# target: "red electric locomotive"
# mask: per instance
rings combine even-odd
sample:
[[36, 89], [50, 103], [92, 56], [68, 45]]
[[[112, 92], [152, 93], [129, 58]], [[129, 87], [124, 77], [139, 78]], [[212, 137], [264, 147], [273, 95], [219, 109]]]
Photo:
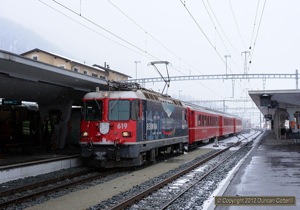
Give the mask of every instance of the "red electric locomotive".
[[198, 142], [208, 140], [217, 136], [229, 135], [241, 131], [241, 126], [235, 127], [240, 124], [241, 119], [203, 108], [183, 104], [182, 102], [165, 95], [135, 86], [137, 88], [124, 88], [120, 90], [91, 92], [85, 95], [83, 101], [83, 114], [81, 124], [81, 155], [89, 160], [98, 166], [109, 168], [114, 167], [125, 167], [142, 165], [145, 161], [155, 161], [155, 158], [162, 153], [183, 152], [185, 146], [194, 145]]
[[154, 161], [156, 156], [162, 153], [173, 152], [177, 151], [182, 152], [184, 145], [188, 145], [188, 127], [186, 117], [186, 108], [182, 105], [180, 101], [142, 88], [134, 90], [126, 91], [104, 91], [92, 92], [85, 95], [83, 100], [84, 104], [83, 113], [83, 118], [81, 124], [81, 153], [83, 157], [91, 157], [103, 167], [124, 167], [140, 165], [147, 161]]

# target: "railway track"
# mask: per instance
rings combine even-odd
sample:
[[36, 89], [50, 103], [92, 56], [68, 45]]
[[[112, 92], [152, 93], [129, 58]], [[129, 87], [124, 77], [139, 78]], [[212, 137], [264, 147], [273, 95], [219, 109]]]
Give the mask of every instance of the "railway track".
[[[186, 168], [175, 173], [171, 176], [165, 178], [143, 190], [130, 196], [125, 198], [117, 203], [111, 204], [106, 203], [105, 210], [130, 209], [166, 209], [174, 203], [178, 199], [194, 187], [199, 185], [213, 173], [218, 173], [217, 170], [224, 170], [226, 164], [227, 164], [237, 156], [238, 162], [241, 158], [236, 154], [239, 154], [243, 149], [245, 154], [251, 149], [246, 146], [254, 139], [261, 135], [256, 133], [251, 136], [242, 138], [237, 142], [228, 146], [228, 147], [215, 153], [204, 159]], [[229, 151], [229, 149], [236, 146], [242, 144], [241, 149], [234, 151]], [[100, 207], [103, 209], [103, 206]]]
[[117, 170], [111, 170], [104, 172], [99, 172], [91, 169], [55, 178], [24, 186], [21, 186], [16, 188], [3, 191], [0, 192], [0, 209], [3, 209], [13, 205], [31, 200], [43, 196], [62, 190], [88, 182], [108, 176], [117, 172]]

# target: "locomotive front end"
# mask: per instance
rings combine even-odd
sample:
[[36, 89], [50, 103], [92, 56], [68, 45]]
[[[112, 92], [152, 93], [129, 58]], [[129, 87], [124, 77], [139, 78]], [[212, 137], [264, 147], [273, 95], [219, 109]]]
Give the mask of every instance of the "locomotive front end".
[[[118, 95], [112, 92], [101, 92], [91, 93], [87, 94], [84, 99], [83, 114], [81, 124], [81, 156], [87, 158], [92, 158], [97, 165], [108, 167], [115, 167], [116, 162], [122, 163], [121, 159], [128, 158], [134, 158], [138, 157], [138, 151], [134, 152], [134, 147], [127, 146], [137, 141], [136, 133], [137, 121], [139, 118], [139, 108], [140, 104], [138, 99], [126, 98], [122, 95]], [[113, 162], [114, 164], [109, 164], [109, 162]]]

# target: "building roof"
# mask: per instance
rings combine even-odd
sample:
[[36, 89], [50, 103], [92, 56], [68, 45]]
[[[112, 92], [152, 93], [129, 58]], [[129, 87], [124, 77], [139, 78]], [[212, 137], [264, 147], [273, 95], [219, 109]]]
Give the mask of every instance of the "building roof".
[[[296, 108], [300, 109], [300, 90], [296, 89], [293, 89], [289, 90], [260, 90], [248, 91], [249, 96], [251, 97], [253, 101], [260, 110], [263, 115], [274, 114], [276, 109], [278, 108], [287, 109]], [[270, 100], [266, 100], [270, 104], [265, 104], [262, 100], [264, 97]]]
[[95, 64], [93, 66], [87, 65], [84, 63], [68, 58], [64, 56], [62, 56], [58, 54], [46, 51], [36, 48], [29, 51], [25, 52], [21, 54], [20, 55], [24, 56], [33, 52], [42, 52], [53, 56], [58, 57], [67, 61], [75, 63], [92, 68], [99, 71], [99, 70], [101, 71], [108, 72], [108, 71], [121, 75], [125, 77], [131, 78], [131, 77], [127, 75], [111, 69], [109, 68], [103, 67], [99, 65]]
[[106, 67], [101, 66], [97, 64], [92, 65], [95, 67], [97, 67], [101, 69], [106, 71], [110, 71], [114, 73], [122, 75], [126, 77], [131, 78], [131, 76], [124, 74], [119, 72]]
[[33, 49], [29, 51], [25, 52], [21, 54], [20, 55], [24, 56], [31, 53], [36, 52], [43, 52], [43, 53], [57, 57], [58, 57], [67, 61], [76, 63], [82, 65], [92, 68], [94, 68], [94, 67], [87, 65], [84, 63], [77, 61], [73, 59], [67, 58], [69, 57], [59, 55], [59, 54], [46, 51], [36, 48], [34, 49]]

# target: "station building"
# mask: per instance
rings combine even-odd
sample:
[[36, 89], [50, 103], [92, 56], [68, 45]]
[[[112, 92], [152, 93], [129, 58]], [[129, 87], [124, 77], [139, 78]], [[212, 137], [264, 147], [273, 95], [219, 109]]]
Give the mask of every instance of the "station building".
[[76, 144], [79, 140], [79, 136], [82, 98], [85, 93], [99, 89], [106, 89], [108, 86], [108, 81], [119, 81], [128, 80], [129, 76], [120, 72], [111, 69], [105, 62], [103, 66], [96, 64], [90, 65], [50, 52], [36, 48], [19, 55], [0, 50], [0, 78], [1, 82], [0, 87], [0, 141], [7, 146], [6, 149], [11, 149], [18, 152], [20, 146], [24, 148], [23, 121], [31, 120], [31, 130], [32, 134], [28, 143], [30, 147], [40, 148], [44, 149], [45, 144], [42, 133], [43, 127], [43, 120], [48, 116], [55, 126], [55, 142], [54, 149], [62, 149], [71, 144]]

